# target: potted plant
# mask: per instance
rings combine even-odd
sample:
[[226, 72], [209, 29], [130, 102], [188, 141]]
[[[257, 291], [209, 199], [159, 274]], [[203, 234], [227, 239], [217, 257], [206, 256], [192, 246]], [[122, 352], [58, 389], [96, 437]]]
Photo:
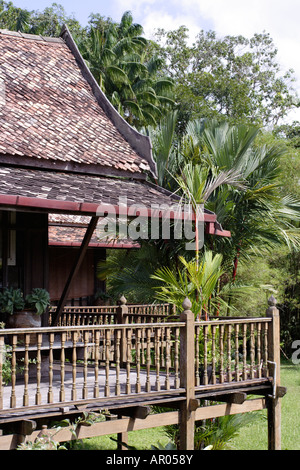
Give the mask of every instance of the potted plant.
[[6, 288], [0, 294], [0, 311], [8, 314], [7, 321], [7, 326], [10, 328], [20, 328], [41, 327], [41, 316], [50, 304], [50, 297], [48, 292], [42, 288], [34, 288], [31, 293], [25, 297], [20, 289]]
[[104, 305], [106, 306], [110, 304], [111, 296], [107, 293], [99, 289], [98, 289], [94, 297], [95, 301], [95, 305], [100, 306]]

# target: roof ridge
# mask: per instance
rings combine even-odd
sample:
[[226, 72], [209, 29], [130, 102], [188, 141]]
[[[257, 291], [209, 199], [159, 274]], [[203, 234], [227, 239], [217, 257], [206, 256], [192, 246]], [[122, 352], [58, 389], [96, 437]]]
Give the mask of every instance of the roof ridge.
[[24, 33], [19, 31], [15, 31], [3, 29], [0, 29], [0, 34], [3, 35], [11, 36], [19, 38], [34, 40], [44, 42], [46, 42], [65, 44], [65, 41], [60, 37], [54, 37], [38, 35], [28, 33]]

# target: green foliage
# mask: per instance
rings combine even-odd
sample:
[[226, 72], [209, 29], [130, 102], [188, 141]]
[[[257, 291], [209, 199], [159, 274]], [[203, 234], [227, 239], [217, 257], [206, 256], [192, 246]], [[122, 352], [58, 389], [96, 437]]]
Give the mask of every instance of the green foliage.
[[10, 382], [11, 378], [11, 367], [12, 351], [12, 347], [8, 345], [4, 345], [4, 351], [0, 354], [4, 355], [2, 357], [2, 381], [4, 385], [6, 385]]
[[1, 312], [6, 313], [13, 315], [15, 311], [20, 311], [26, 309], [26, 308], [35, 309], [36, 314], [40, 315], [44, 313], [46, 309], [50, 304], [50, 300], [49, 293], [45, 289], [39, 288], [34, 288], [31, 293], [27, 295], [25, 299], [23, 293], [20, 289], [9, 288], [5, 288], [0, 294], [0, 308]]
[[[232, 415], [228, 415], [212, 419], [208, 419], [195, 425], [194, 444], [194, 450], [224, 450], [230, 448], [230, 442], [240, 433], [241, 429], [249, 425], [258, 421], [261, 416], [257, 413], [251, 412], [253, 413], [248, 413]], [[170, 425], [165, 427], [165, 430], [168, 437], [174, 441], [177, 448], [179, 444], [179, 427], [176, 425]]]
[[194, 449], [198, 449], [202, 447], [212, 446], [212, 450], [223, 450], [228, 448], [231, 440], [238, 435], [242, 427], [246, 426], [258, 420], [259, 415], [255, 413], [243, 413], [245, 414], [228, 415], [206, 421], [205, 425], [196, 427], [195, 434], [195, 441], [196, 445]]
[[35, 310], [38, 315], [42, 315], [50, 304], [50, 298], [49, 294], [45, 289], [39, 288], [34, 288], [31, 293], [26, 296], [26, 304], [35, 309]]
[[25, 302], [24, 300], [22, 291], [19, 289], [7, 288], [0, 292], [0, 308], [2, 313], [7, 313], [11, 315], [17, 310], [22, 310], [25, 306]]
[[77, 43], [81, 52], [95, 78], [108, 98], [122, 116], [132, 125], [140, 129], [149, 125], [156, 126], [167, 110], [175, 104], [172, 95], [173, 83], [169, 78], [161, 76], [160, 72], [163, 61], [149, 52], [149, 42], [142, 36], [143, 32], [142, 26], [134, 23], [131, 13], [127, 11], [123, 15], [119, 25], [110, 20], [98, 22], [93, 21], [92, 26], [86, 37]]
[[50, 7], [46, 7], [41, 13], [39, 10], [31, 11], [19, 8], [14, 6], [13, 2], [1, 0], [0, 3], [0, 28], [5, 29], [19, 31], [31, 34], [40, 34], [46, 36], [50, 36], [59, 37], [63, 24], [67, 24], [74, 35], [77, 36], [84, 34], [78, 21], [72, 16], [67, 15], [62, 5], [53, 2]]
[[116, 302], [120, 297], [120, 295], [125, 294], [128, 303], [153, 302], [153, 292], [150, 285], [154, 285], [150, 277], [151, 275], [159, 265], [158, 251], [155, 247], [148, 245], [144, 245], [140, 250], [110, 250], [108, 254], [107, 259], [103, 262], [98, 263], [97, 270], [98, 278], [107, 280], [107, 290], [111, 296]]
[[188, 30], [184, 26], [172, 31], [158, 30], [156, 38], [160, 52], [165, 60], [166, 72], [174, 78], [176, 83], [176, 99], [179, 104], [181, 117], [185, 122], [196, 117], [215, 118], [221, 120], [228, 119], [232, 122], [246, 122], [267, 125], [276, 125], [290, 110], [299, 105], [299, 101], [296, 93], [292, 86], [294, 79], [294, 74], [292, 70], [288, 70], [282, 76], [277, 59], [277, 50], [269, 33], [255, 34], [250, 38], [239, 36], [227, 36], [219, 38], [214, 31], [200, 31], [193, 46], [188, 45]]
[[[63, 450], [67, 450], [67, 448], [63, 445], [61, 445], [53, 439], [54, 435], [53, 436], [48, 434], [49, 433], [45, 433], [40, 436], [33, 441], [28, 441], [19, 445], [18, 444], [17, 450], [33, 450], [46, 451]], [[59, 431], [59, 429], [55, 431], [55, 433]]]
[[175, 272], [166, 267], [159, 268], [151, 277], [161, 283], [155, 287], [156, 294], [156, 298], [164, 302], [174, 304], [181, 312], [184, 299], [188, 297], [192, 304], [192, 310], [196, 316], [201, 315], [202, 311], [206, 312], [218, 307], [219, 304], [223, 301], [216, 291], [217, 284], [223, 273], [221, 265], [222, 261], [222, 255], [218, 254], [214, 255], [209, 251], [205, 251], [202, 258], [198, 266], [195, 260], [187, 262], [183, 257], [178, 258], [183, 265]]
[[159, 443], [156, 445], [151, 445], [151, 450], [177, 450], [177, 448], [175, 444], [171, 441], [169, 441], [166, 445]]

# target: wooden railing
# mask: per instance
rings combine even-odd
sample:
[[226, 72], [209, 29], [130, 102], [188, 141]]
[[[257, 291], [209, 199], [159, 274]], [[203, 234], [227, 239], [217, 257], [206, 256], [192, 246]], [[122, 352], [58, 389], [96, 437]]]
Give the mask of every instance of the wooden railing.
[[[274, 356], [270, 348], [278, 347], [268, 340], [273, 327], [272, 317], [236, 319], [223, 319], [201, 322], [194, 321], [192, 312], [188, 312], [190, 316], [185, 318], [182, 313], [179, 321], [159, 323], [141, 323], [64, 326], [28, 329], [12, 329], [0, 330], [0, 415], [17, 410], [33, 409], [83, 403], [104, 402], [108, 399], [118, 400], [122, 397], [132, 398], [141, 393], [148, 397], [167, 392], [180, 394], [192, 389], [196, 392], [218, 387], [222, 389], [225, 384], [235, 387], [243, 383], [250, 382], [268, 377], [268, 358]], [[8, 382], [4, 382], [6, 370], [10, 368]], [[190, 373], [194, 379], [187, 384], [186, 380]]]
[[[119, 305], [99, 306], [65, 306], [61, 318], [59, 319], [58, 326], [102, 325], [107, 324], [145, 323], [166, 321], [171, 314], [175, 313], [174, 307], [169, 304], [159, 304], [155, 303], [143, 305], [126, 305], [126, 299], [121, 297]], [[49, 314], [49, 325], [52, 325], [52, 316], [56, 309], [55, 307], [51, 307]]]
[[264, 377], [268, 376], [268, 332], [271, 319], [265, 318], [221, 319], [195, 323], [195, 333], [196, 367], [195, 386], [220, 383], [235, 382]]

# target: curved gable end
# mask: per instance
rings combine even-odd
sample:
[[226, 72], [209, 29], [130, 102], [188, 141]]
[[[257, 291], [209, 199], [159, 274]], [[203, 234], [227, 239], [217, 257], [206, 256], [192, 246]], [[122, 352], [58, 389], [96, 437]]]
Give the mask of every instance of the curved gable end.
[[125, 176], [138, 179], [145, 179], [147, 172], [157, 173], [152, 156], [150, 139], [129, 126], [108, 101], [97, 84], [82, 58], [68, 29], [64, 27], [60, 38], [50, 38], [9, 31], [0, 31], [0, 69], [1, 91], [0, 116], [0, 162], [25, 166], [110, 176]]

